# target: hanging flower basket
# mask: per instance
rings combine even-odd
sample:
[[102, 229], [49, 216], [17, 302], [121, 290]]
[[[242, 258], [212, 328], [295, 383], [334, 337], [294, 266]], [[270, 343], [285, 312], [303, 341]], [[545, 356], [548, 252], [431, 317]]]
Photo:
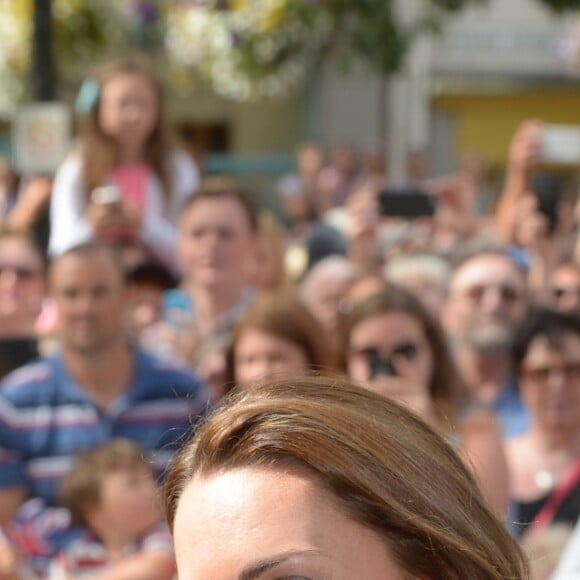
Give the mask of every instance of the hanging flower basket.
[[442, 19], [448, 13], [457, 11], [469, 4], [480, 4], [486, 0], [424, 0], [410, 18], [400, 23], [392, 0], [184, 0], [168, 4], [165, 47], [169, 63], [175, 69], [201, 75], [219, 95], [241, 101], [289, 95], [299, 89], [332, 47], [347, 57], [355, 57], [366, 63], [378, 74], [387, 74], [400, 70], [407, 49], [417, 34], [438, 29]]
[[195, 71], [208, 81], [217, 93], [227, 98], [242, 101], [288, 95], [301, 86], [325, 46], [329, 43], [335, 22], [332, 12], [326, 9], [316, 9], [309, 3], [284, 0], [232, 0], [226, 9], [219, 0], [209, 0], [205, 2], [189, 2], [173, 8], [167, 13], [166, 30], [166, 51], [168, 59], [175, 67], [184, 67]]
[[[69, 84], [77, 84], [95, 63], [113, 54], [135, 38], [143, 18], [141, 3], [112, 0], [52, 0], [54, 55], [59, 80]], [[31, 75], [33, 8], [33, 0], [0, 0], [0, 87], [0, 112], [9, 113], [30, 94], [29, 80]]]

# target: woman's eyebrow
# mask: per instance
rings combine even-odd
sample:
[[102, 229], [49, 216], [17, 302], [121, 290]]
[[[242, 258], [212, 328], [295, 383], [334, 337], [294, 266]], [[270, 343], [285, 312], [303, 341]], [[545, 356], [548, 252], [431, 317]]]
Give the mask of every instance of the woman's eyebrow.
[[266, 572], [276, 567], [294, 557], [303, 556], [316, 555], [320, 553], [318, 550], [299, 550], [297, 551], [292, 551], [280, 554], [267, 559], [262, 560], [252, 564], [243, 570], [238, 577], [238, 580], [256, 580]]

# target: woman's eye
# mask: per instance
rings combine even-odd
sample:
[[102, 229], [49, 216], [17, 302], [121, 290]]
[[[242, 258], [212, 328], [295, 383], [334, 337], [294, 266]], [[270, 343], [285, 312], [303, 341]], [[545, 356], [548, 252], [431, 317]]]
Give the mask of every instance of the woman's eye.
[[418, 349], [416, 345], [410, 343], [408, 344], [402, 344], [396, 347], [392, 351], [393, 355], [400, 355], [408, 359], [408, 360], [412, 360], [417, 354]]

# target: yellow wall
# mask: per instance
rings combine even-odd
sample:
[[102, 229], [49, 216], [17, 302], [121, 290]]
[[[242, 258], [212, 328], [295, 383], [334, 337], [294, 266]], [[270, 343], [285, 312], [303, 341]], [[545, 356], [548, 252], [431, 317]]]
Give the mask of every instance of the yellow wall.
[[234, 131], [234, 151], [249, 154], [292, 153], [302, 137], [303, 125], [303, 114], [301, 101], [298, 97], [288, 101], [240, 104], [236, 108]]
[[501, 166], [505, 164], [509, 142], [514, 132], [522, 121], [531, 118], [541, 119], [547, 123], [580, 125], [580, 88], [576, 90], [560, 90], [530, 91], [506, 95], [446, 95], [438, 97], [434, 100], [434, 107], [449, 112], [455, 116], [457, 123], [456, 155], [458, 159], [469, 153], [481, 153], [493, 166]]

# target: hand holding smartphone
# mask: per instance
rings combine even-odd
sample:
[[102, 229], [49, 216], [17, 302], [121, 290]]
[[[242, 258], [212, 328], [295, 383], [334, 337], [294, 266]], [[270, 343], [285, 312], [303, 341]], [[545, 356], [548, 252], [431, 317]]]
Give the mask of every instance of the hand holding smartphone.
[[122, 196], [120, 188], [115, 185], [109, 185], [96, 188], [92, 191], [91, 198], [92, 203], [99, 205], [107, 205], [120, 204], [122, 200]]

